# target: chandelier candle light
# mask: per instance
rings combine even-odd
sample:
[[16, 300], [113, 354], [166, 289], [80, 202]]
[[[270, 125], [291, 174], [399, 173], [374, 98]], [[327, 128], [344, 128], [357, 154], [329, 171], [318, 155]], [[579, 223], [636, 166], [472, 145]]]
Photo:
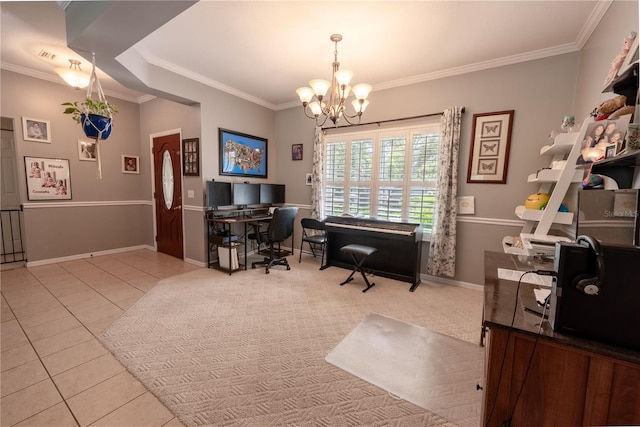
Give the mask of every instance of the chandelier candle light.
[[[349, 124], [360, 124], [361, 117], [369, 103], [367, 98], [372, 88], [369, 84], [358, 84], [352, 88], [349, 84], [353, 74], [352, 70], [339, 70], [337, 43], [343, 39], [341, 34], [333, 34], [329, 39], [335, 43], [333, 70], [331, 82], [326, 80], [316, 79], [309, 82], [310, 87], [301, 87], [296, 90], [302, 104], [306, 116], [315, 120], [317, 126], [322, 126], [328, 118], [336, 125], [342, 116]], [[349, 115], [346, 111], [345, 102], [352, 91], [356, 99], [351, 102], [355, 110], [355, 114]], [[357, 118], [357, 122], [355, 123], [350, 120]], [[328, 99], [324, 98], [329, 92]], [[315, 101], [311, 102], [314, 97]]]

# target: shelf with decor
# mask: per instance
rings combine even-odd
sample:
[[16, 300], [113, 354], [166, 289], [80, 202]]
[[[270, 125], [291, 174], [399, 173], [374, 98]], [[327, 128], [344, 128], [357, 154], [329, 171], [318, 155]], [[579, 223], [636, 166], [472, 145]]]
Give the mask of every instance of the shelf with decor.
[[617, 156], [605, 159], [595, 162], [592, 166], [592, 173], [608, 176], [614, 180], [617, 184], [619, 189], [628, 189], [632, 188], [635, 173], [638, 166], [640, 166], [640, 150], [635, 150], [630, 152], [624, 153]]
[[554, 136], [551, 144], [545, 146], [540, 149], [540, 156], [551, 156], [550, 166], [528, 176], [527, 182], [539, 184], [538, 193], [549, 194], [549, 198], [543, 209], [529, 209], [524, 205], [515, 207], [515, 215], [525, 222], [519, 236], [505, 236], [502, 241], [503, 250], [507, 253], [523, 255], [529, 255], [537, 253], [553, 253], [556, 241], [570, 240], [562, 236], [549, 235], [551, 227], [556, 224], [561, 225], [571, 225], [575, 217], [574, 213], [561, 211], [564, 198], [572, 185], [582, 182], [584, 175], [585, 169], [576, 166], [576, 162], [580, 154], [583, 132], [573, 132], [561, 133]]

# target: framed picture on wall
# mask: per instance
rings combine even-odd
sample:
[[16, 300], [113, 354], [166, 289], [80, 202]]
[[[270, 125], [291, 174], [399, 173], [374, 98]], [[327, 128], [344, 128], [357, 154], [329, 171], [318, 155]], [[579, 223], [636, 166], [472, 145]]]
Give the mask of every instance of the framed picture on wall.
[[293, 144], [292, 147], [292, 160], [302, 160], [303, 158], [303, 144]]
[[66, 200], [71, 199], [71, 189], [69, 159], [56, 159], [24, 156], [28, 200]]
[[23, 133], [23, 139], [26, 141], [32, 141], [46, 143], [51, 143], [51, 129], [50, 122], [45, 120], [38, 119], [25, 117], [22, 117]]
[[219, 149], [220, 175], [238, 176], [247, 177], [267, 178], [267, 139], [219, 128]]
[[121, 158], [122, 158], [121, 162], [122, 172], [128, 174], [139, 174], [139, 157], [135, 156], [122, 154]]
[[477, 114], [473, 116], [472, 136], [467, 179], [467, 183], [492, 183], [502, 184], [506, 183], [514, 110]]
[[183, 139], [183, 174], [186, 176], [199, 176], [199, 138], [193, 138], [189, 139]]
[[78, 139], [78, 152], [79, 160], [84, 161], [91, 161], [95, 162], [97, 157], [96, 152], [96, 142], [91, 140], [83, 139]]

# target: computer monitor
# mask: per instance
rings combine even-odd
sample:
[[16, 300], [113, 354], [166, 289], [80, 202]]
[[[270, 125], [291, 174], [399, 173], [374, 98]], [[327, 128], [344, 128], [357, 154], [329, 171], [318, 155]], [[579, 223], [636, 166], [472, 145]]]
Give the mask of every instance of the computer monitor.
[[260, 184], [260, 204], [276, 205], [285, 204], [285, 185], [281, 184]]
[[254, 183], [234, 183], [233, 188], [233, 204], [241, 207], [245, 207], [251, 205], [256, 205], [260, 204], [260, 184]]
[[206, 203], [208, 209], [216, 209], [223, 206], [228, 206], [232, 204], [231, 189], [231, 182], [206, 181]]

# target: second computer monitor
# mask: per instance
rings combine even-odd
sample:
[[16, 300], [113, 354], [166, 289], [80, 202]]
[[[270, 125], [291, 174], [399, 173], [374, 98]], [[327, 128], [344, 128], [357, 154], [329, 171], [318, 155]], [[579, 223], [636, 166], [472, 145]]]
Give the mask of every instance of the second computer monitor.
[[285, 185], [281, 184], [260, 184], [260, 204], [276, 205], [280, 205], [285, 203]]
[[232, 204], [231, 199], [231, 183], [227, 182], [207, 181], [206, 184], [206, 201], [208, 209], [216, 209], [223, 206], [228, 206]]
[[257, 205], [261, 203], [260, 198], [260, 184], [254, 183], [234, 183], [233, 188], [233, 204], [242, 207], [253, 205]]

